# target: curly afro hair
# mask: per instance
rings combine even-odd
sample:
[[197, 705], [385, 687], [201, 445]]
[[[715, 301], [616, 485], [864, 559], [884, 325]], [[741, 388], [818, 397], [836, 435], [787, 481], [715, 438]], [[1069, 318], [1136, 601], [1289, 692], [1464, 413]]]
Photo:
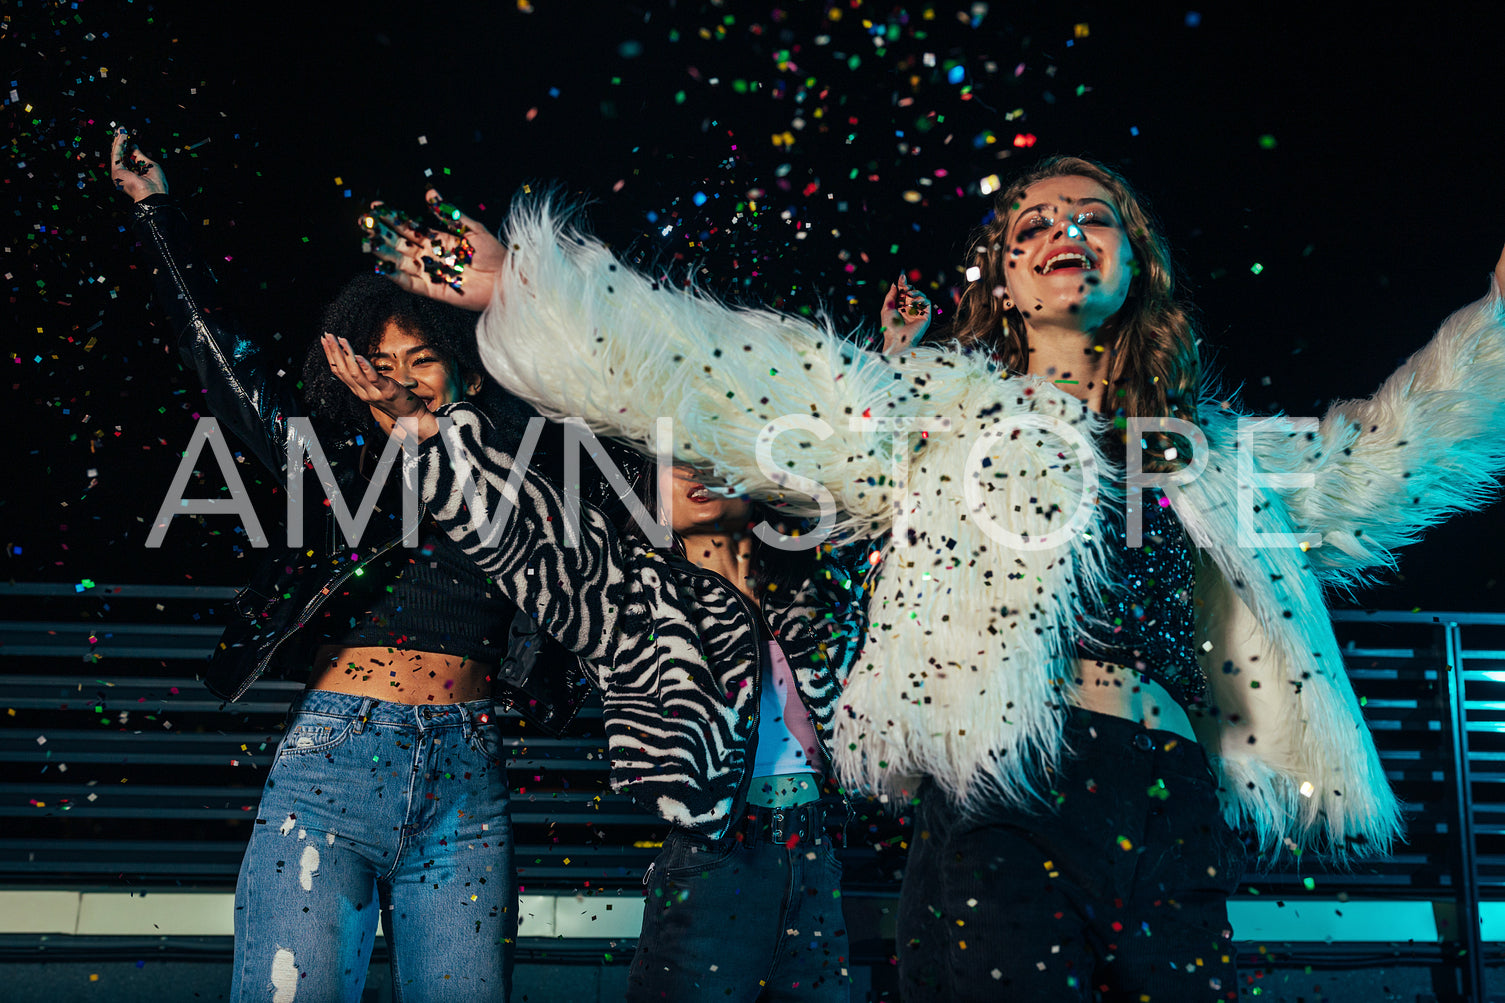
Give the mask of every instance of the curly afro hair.
[[[368, 357], [377, 350], [387, 325], [394, 323], [406, 333], [422, 337], [440, 354], [462, 380], [473, 373], [483, 376], [482, 396], [489, 398], [502, 392], [486, 375], [475, 344], [475, 314], [404, 291], [383, 276], [371, 274], [356, 277], [346, 284], [324, 311], [321, 330], [345, 338], [358, 353]], [[317, 338], [307, 350], [302, 372], [304, 405], [315, 419], [345, 434], [355, 434], [369, 429], [372, 421], [369, 407], [354, 396], [348, 388], [333, 375]]]

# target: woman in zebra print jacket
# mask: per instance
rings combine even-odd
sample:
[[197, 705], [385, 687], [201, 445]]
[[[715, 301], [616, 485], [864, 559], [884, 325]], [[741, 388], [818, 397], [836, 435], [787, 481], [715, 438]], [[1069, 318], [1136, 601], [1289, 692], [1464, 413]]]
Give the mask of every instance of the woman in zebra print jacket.
[[[424, 506], [453, 540], [554, 637], [579, 656], [602, 694], [613, 788], [675, 826], [644, 880], [649, 900], [630, 978], [629, 1000], [756, 999], [847, 1000], [847, 939], [840, 904], [840, 872], [819, 800], [839, 695], [866, 628], [859, 584], [823, 549], [806, 549], [762, 520], [772, 511], [704, 488], [689, 467], [663, 468], [636, 507], [637, 528], [567, 494], [527, 469], [540, 419], [520, 439], [465, 402], [430, 414], [342, 343], [327, 345], [331, 366], [359, 398], [399, 419], [412, 419], [419, 441], [419, 482]], [[425, 239], [409, 222], [380, 210], [366, 224], [374, 230]], [[667, 535], [648, 513], [656, 508], [674, 532]]]

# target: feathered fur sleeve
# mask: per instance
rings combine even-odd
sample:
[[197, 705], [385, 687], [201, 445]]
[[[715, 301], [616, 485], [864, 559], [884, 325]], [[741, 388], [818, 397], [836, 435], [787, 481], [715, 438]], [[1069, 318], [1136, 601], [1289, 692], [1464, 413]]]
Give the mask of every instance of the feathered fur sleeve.
[[1364, 583], [1368, 572], [1396, 565], [1395, 550], [1418, 539], [1424, 530], [1457, 512], [1477, 508], [1497, 495], [1497, 477], [1505, 466], [1505, 303], [1492, 277], [1489, 295], [1449, 316], [1429, 344], [1413, 355], [1370, 398], [1334, 404], [1315, 429], [1296, 429], [1288, 421], [1262, 422], [1254, 433], [1254, 452], [1259, 469], [1273, 473], [1312, 474], [1311, 483], [1283, 491], [1292, 522], [1300, 531], [1321, 533], [1322, 545], [1308, 551], [1311, 568], [1325, 584], [1344, 588]]
[[[896, 437], [889, 429], [854, 426], [853, 419], [938, 414], [957, 403], [931, 399], [926, 372], [948, 364], [937, 351], [917, 352], [901, 362], [858, 349], [825, 324], [764, 310], [729, 307], [700, 292], [676, 288], [622, 265], [601, 242], [573, 231], [554, 206], [541, 200], [513, 210], [503, 236], [510, 255], [495, 298], [477, 326], [482, 355], [491, 374], [506, 388], [554, 417], [581, 417], [594, 431], [624, 437], [652, 450], [660, 417], [673, 419], [673, 452], [679, 461], [708, 465], [730, 490], [784, 502], [796, 515], [819, 516], [815, 484], [830, 492], [837, 528], [877, 536], [892, 523], [890, 488]], [[784, 417], [787, 428], [769, 441], [766, 457], [760, 462], [756, 443], [770, 421]]]
[[[895, 357], [864, 353], [825, 325], [766, 311], [731, 308], [696, 292], [670, 288], [621, 265], [601, 243], [571, 232], [547, 204], [515, 209], [506, 231], [510, 262], [477, 332], [486, 366], [505, 388], [554, 416], [579, 416], [597, 430], [653, 444], [659, 417], [672, 417], [675, 458], [710, 465], [731, 488], [770, 500], [783, 499], [803, 514], [821, 514], [804, 492], [828, 490], [836, 528], [873, 538], [896, 529], [871, 585], [870, 619], [861, 657], [848, 676], [834, 727], [835, 766], [848, 787], [902, 795], [911, 776], [924, 773], [959, 803], [985, 792], [1025, 802], [1041, 792], [1042, 767], [1060, 755], [1060, 707], [1073, 685], [1071, 625], [1085, 595], [1101, 595], [1110, 580], [1103, 534], [1097, 531], [1098, 479], [1108, 466], [1093, 442], [1102, 422], [1080, 401], [1040, 380], [1007, 377], [982, 356], [949, 349], [916, 349]], [[759, 463], [758, 442], [770, 420], [788, 424]]]

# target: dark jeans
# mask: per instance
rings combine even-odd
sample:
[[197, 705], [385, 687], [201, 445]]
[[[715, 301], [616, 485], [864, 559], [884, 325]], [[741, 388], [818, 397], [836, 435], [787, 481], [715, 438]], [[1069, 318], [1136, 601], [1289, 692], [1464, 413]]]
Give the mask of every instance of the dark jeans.
[[916, 816], [898, 916], [898, 948], [905, 1003], [928, 1001], [1154, 1001], [1160, 1003], [1238, 998], [1226, 904], [1245, 867], [1245, 847], [1222, 819], [1207, 758], [1198, 743], [1118, 718], [1074, 710], [1065, 732], [1067, 754], [1047, 782], [1050, 804], [1027, 809], [999, 803], [984, 805], [964, 819], [943, 794], [927, 783]]
[[752, 826], [741, 835], [710, 842], [674, 829], [644, 879], [647, 893], [642, 931], [630, 970], [628, 1003], [693, 1003], [700, 1000], [751, 1003], [756, 1000], [843, 1003], [850, 998], [849, 948], [840, 899], [841, 865], [835, 857], [831, 838], [816, 827], [811, 837], [790, 848]]

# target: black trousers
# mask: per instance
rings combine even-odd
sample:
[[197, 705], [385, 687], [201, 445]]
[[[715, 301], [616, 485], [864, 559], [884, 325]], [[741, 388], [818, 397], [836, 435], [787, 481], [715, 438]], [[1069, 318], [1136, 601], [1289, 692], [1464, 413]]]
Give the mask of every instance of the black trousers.
[[1000, 803], [973, 808], [966, 818], [928, 781], [921, 788], [897, 923], [900, 968], [905, 1003], [936, 1001], [1152, 1001], [1158, 1003], [1236, 999], [1238, 994], [1226, 904], [1246, 865], [1246, 848], [1221, 817], [1208, 761], [1200, 745], [1165, 731], [1153, 731], [1119, 718], [1074, 709], [1064, 733], [1069, 753], [1047, 780], [1049, 803], [1026, 808]]

